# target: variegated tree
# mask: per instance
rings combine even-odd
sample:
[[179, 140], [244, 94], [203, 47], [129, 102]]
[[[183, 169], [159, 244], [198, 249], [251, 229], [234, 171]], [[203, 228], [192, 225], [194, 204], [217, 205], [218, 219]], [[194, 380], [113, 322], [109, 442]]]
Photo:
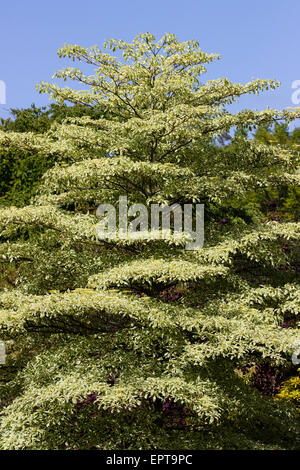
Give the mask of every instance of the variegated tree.
[[[42, 82], [38, 88], [59, 103], [67, 102], [99, 107], [106, 110], [111, 119], [69, 118], [53, 127], [46, 135], [0, 133], [1, 150], [17, 148], [56, 156], [59, 163], [44, 176], [37, 196], [29, 207], [0, 209], [1, 261], [15, 267], [15, 282], [0, 293], [0, 339], [7, 341], [7, 365], [0, 366], [1, 390], [0, 448], [8, 449], [291, 448], [296, 443], [297, 422], [292, 409], [263, 397], [252, 387], [246, 372], [264, 359], [281, 367], [289, 364], [294, 342], [298, 339], [299, 289], [296, 266], [299, 255], [300, 224], [261, 220], [260, 215], [247, 206], [247, 197], [252, 191], [284, 182], [295, 185], [299, 183], [299, 152], [278, 146], [267, 146], [240, 136], [233, 148], [222, 148], [213, 142], [236, 126], [250, 129], [283, 120], [287, 123], [300, 116], [296, 112], [275, 110], [230, 112], [230, 105], [244, 94], [255, 94], [278, 85], [274, 80], [254, 80], [245, 85], [232, 83], [225, 78], [202, 82], [206, 67], [219, 56], [203, 53], [196, 41], [180, 42], [170, 33], [158, 41], [149, 33], [137, 36], [132, 43], [110, 39], [105, 45], [104, 52], [95, 47], [88, 49], [74, 45], [64, 45], [58, 56], [92, 66], [95, 74], [86, 76], [79, 68], [66, 68], [56, 73], [55, 78], [80, 82], [82, 90]], [[186, 251], [184, 239], [112, 239], [101, 241], [96, 238], [96, 208], [101, 203], [117, 204], [118, 198], [125, 195], [130, 203], [152, 204], [201, 203], [205, 205], [205, 243], [200, 251]], [[281, 328], [287, 317], [291, 320], [288, 328]]]

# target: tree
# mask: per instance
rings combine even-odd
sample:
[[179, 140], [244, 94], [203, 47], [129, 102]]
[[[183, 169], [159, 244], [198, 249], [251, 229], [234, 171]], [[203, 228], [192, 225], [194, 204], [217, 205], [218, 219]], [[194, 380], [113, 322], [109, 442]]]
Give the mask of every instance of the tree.
[[[288, 185], [283, 182], [275, 187], [264, 190], [264, 195], [263, 202], [260, 197], [260, 202], [264, 204], [271, 211], [273, 216], [289, 218], [291, 220], [299, 220], [300, 214], [300, 188], [296, 180], [296, 184]], [[281, 146], [287, 150], [291, 149], [294, 151], [299, 152], [300, 137], [300, 128], [296, 128], [291, 132], [289, 132], [287, 124], [280, 124], [276, 123], [272, 128], [265, 126], [258, 128], [255, 135], [255, 139], [268, 145], [274, 145]]]
[[[259, 207], [260, 211], [272, 220], [276, 219], [281, 220], [298, 221], [300, 214], [300, 189], [297, 179], [289, 185], [285, 180], [280, 182], [276, 181], [268, 188], [264, 187], [260, 188], [251, 194], [247, 196], [248, 205], [254, 207]], [[299, 152], [299, 144], [300, 128], [294, 128], [293, 131], [289, 131], [288, 124], [275, 122], [275, 124], [271, 126], [265, 123], [257, 128], [254, 136], [250, 137], [261, 143], [275, 147], [280, 148], [284, 151], [295, 153]], [[231, 146], [235, 147], [236, 143], [238, 148], [240, 135], [249, 138], [248, 132], [240, 128], [235, 131], [235, 134], [228, 147], [230, 153], [232, 150]], [[245, 206], [245, 201], [242, 202]]]
[[[40, 178], [46, 171], [53, 166], [56, 161], [56, 154], [50, 156], [41, 152], [37, 152], [33, 149], [27, 149], [10, 146], [7, 148], [2, 148], [2, 152], [0, 156], [0, 205], [15, 205], [20, 206], [28, 204], [35, 193]], [[103, 111], [95, 107], [91, 108], [83, 105], [68, 106], [64, 105], [58, 105], [53, 103], [48, 107], [37, 108], [33, 103], [30, 108], [20, 109], [10, 109], [11, 116], [7, 119], [0, 119], [0, 129], [6, 132], [15, 132], [39, 134], [46, 134], [55, 123], [60, 123], [68, 117], [88, 115], [92, 118], [96, 118], [103, 117]]]
[[[289, 185], [285, 180], [271, 182], [272, 186], [269, 187], [261, 186], [251, 193], [247, 193], [246, 198], [239, 197], [235, 199], [228, 200], [225, 210], [233, 217], [239, 217], [241, 213], [257, 213], [266, 217], [272, 220], [298, 221], [300, 216], [300, 188], [297, 179]], [[217, 138], [219, 145], [224, 146], [221, 150], [221, 155], [225, 151], [230, 154], [238, 152], [241, 140], [246, 139], [252, 139], [265, 145], [275, 146], [283, 151], [291, 151], [295, 153], [299, 152], [299, 144], [300, 128], [294, 128], [293, 131], [289, 131], [288, 124], [276, 122], [271, 127], [267, 122], [257, 127], [253, 137], [244, 126], [236, 126], [233, 136], [225, 134]], [[272, 169], [264, 168], [262, 172], [274, 171]], [[216, 147], [214, 152], [218, 152], [218, 147]]]
[[[57, 73], [55, 77], [82, 83], [84, 90], [44, 83], [38, 87], [62, 105], [65, 101], [103, 109], [113, 118], [92, 119], [88, 116], [69, 118], [58, 124], [47, 135], [0, 133], [0, 144], [56, 156], [59, 163], [45, 174], [33, 205], [22, 208], [7, 208], [0, 211], [2, 261], [18, 266], [18, 276], [14, 287], [1, 292], [0, 336], [6, 341], [8, 352], [7, 366], [1, 368], [2, 412], [0, 423], [0, 447], [4, 449], [26, 449], [281, 448], [295, 448], [299, 430], [294, 409], [286, 404], [262, 397], [251, 385], [248, 372], [266, 360], [280, 368], [287, 368], [298, 335], [299, 291], [296, 268], [299, 245], [299, 223], [264, 222], [246, 212], [234, 220], [224, 212], [229, 199], [246, 197], [249, 192], [279, 182], [299, 182], [297, 152], [248, 140], [241, 135], [232, 151], [217, 148], [211, 142], [237, 126], [249, 129], [283, 120], [289, 122], [299, 116], [297, 112], [268, 110], [259, 112], [247, 110], [232, 115], [226, 108], [240, 96], [275, 88], [278, 84], [272, 80], [255, 80], [244, 85], [232, 83], [224, 78], [202, 83], [201, 76], [217, 55], [203, 53], [196, 41], [179, 42], [173, 34], [166, 34], [159, 42], [150, 33], [138, 35], [131, 43], [112, 39], [104, 44], [111, 52], [65, 44], [58, 55], [94, 66], [95, 75], [86, 76], [77, 68], [67, 68]], [[186, 251], [184, 238], [164, 240], [113, 237], [105, 241], [97, 240], [96, 229], [99, 219], [94, 212], [100, 203], [117, 203], [119, 196], [127, 196], [129, 203], [205, 204], [205, 245], [200, 251]], [[292, 318], [288, 329], [280, 327], [287, 316]], [[110, 53], [122, 51], [122, 58]]]

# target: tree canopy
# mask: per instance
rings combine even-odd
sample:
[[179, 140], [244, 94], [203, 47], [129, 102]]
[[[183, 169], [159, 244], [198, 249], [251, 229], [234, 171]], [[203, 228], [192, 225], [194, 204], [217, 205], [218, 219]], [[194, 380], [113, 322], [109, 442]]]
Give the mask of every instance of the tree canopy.
[[[267, 221], [247, 205], [247, 197], [258, 189], [274, 187], [278, 184], [299, 185], [299, 149], [247, 139], [241, 132], [232, 146], [216, 146], [216, 139], [237, 127], [250, 131], [299, 118], [299, 112], [271, 110], [230, 112], [230, 105], [244, 94], [255, 94], [278, 86], [275, 80], [255, 80], [243, 85], [224, 78], [202, 82], [206, 67], [219, 56], [203, 52], [196, 41], [179, 42], [173, 34], [167, 34], [159, 40], [149, 33], [139, 35], [130, 43], [113, 39], [104, 43], [104, 49], [64, 45], [58, 55], [94, 67], [94, 75], [84, 75], [79, 68], [69, 67], [56, 73], [56, 78], [81, 83], [81, 90], [44, 82], [38, 86], [61, 106], [66, 102], [104, 110], [103, 117], [70, 116], [55, 124], [45, 133], [0, 131], [0, 147], [55, 157], [57, 164], [43, 175], [37, 196], [28, 207], [0, 209], [1, 242], [1, 260], [18, 268], [14, 285], [0, 293], [0, 337], [6, 341], [8, 352], [7, 365], [0, 368], [3, 411], [0, 420], [0, 449], [108, 449], [295, 448], [300, 429], [293, 406], [263, 397], [251, 384], [251, 371], [265, 361], [284, 369], [290, 367], [290, 357], [299, 334], [297, 324], [299, 312], [299, 222]], [[186, 251], [184, 240], [120, 239], [98, 240], [96, 208], [101, 203], [117, 204], [119, 196], [127, 196], [130, 203], [188, 204], [204, 203], [205, 209], [205, 244], [200, 251]], [[281, 327], [288, 318], [289, 327]]]

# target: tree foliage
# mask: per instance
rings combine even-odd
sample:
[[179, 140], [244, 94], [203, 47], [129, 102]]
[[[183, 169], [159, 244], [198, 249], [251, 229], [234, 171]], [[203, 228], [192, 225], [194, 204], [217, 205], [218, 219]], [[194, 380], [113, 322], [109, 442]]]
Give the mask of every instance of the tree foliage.
[[[42, 152], [37, 152], [33, 149], [21, 148], [17, 146], [10, 146], [6, 147], [2, 146], [0, 158], [0, 205], [14, 205], [21, 206], [29, 203], [36, 191], [41, 176], [56, 163], [56, 155], [43, 154]], [[102, 110], [81, 105], [69, 106], [55, 104], [53, 103], [48, 107], [37, 108], [33, 103], [31, 107], [23, 109], [10, 109], [11, 117], [0, 120], [0, 129], [8, 133], [32, 133], [35, 135], [40, 135], [47, 134], [55, 123], [61, 123], [66, 117], [79, 117], [85, 115], [89, 115], [92, 119], [104, 116]]]
[[[1, 292], [0, 334], [8, 349], [8, 363], [1, 371], [2, 412], [0, 422], [0, 449], [56, 449], [251, 448], [294, 448], [300, 428], [293, 407], [262, 396], [248, 382], [243, 371], [266, 360], [280, 367], [288, 366], [295, 341], [299, 336], [299, 222], [264, 221], [244, 203], [235, 208], [232, 201], [244, 201], [254, 191], [281, 183], [299, 184], [299, 155], [297, 149], [250, 140], [241, 134], [233, 146], [217, 148], [212, 142], [237, 126], [250, 130], [299, 117], [299, 113], [277, 110], [229, 112], [228, 106], [244, 94], [254, 94], [278, 86], [274, 80], [255, 80], [244, 85], [232, 83], [225, 77], [203, 83], [202, 76], [217, 54], [205, 54], [195, 41], [179, 42], [174, 35], [168, 34], [158, 41], [148, 33], [137, 36], [132, 43], [111, 39], [101, 49], [64, 45], [58, 55], [95, 67], [94, 75], [85, 76], [79, 68], [67, 68], [57, 73], [55, 77], [82, 83], [82, 90], [45, 83], [38, 87], [61, 105], [66, 102], [103, 109], [109, 115], [93, 119], [89, 115], [69, 117], [51, 127], [46, 134], [0, 131], [0, 147], [55, 157], [57, 164], [43, 176], [38, 195], [30, 206], [3, 208], [0, 212], [2, 262], [16, 266], [18, 275], [12, 287]], [[95, 209], [99, 203], [116, 203], [120, 195], [126, 195], [129, 202], [154, 203], [205, 203], [205, 245], [200, 251], [186, 251], [178, 240], [124, 239], [97, 240]], [[288, 328], [281, 328], [287, 317], [291, 320]], [[232, 214], [225, 212], [232, 203]]]

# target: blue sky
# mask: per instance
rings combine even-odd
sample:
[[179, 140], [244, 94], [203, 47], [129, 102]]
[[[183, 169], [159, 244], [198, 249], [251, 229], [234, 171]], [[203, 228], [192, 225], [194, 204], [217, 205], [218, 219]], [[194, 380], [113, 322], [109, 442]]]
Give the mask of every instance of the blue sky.
[[73, 65], [59, 59], [56, 54], [57, 49], [65, 42], [86, 46], [97, 45], [101, 46], [105, 39], [114, 37], [130, 40], [140, 32], [151, 32], [159, 38], [166, 32], [175, 33], [180, 40], [197, 39], [205, 52], [217, 52], [221, 54], [222, 60], [210, 65], [207, 76], [208, 79], [226, 76], [232, 81], [245, 83], [252, 78], [278, 78], [283, 85], [275, 91], [270, 91], [258, 96], [244, 97], [236, 108], [252, 108], [263, 109], [269, 107], [280, 109], [292, 106], [292, 82], [300, 79], [300, 0], [252, 0], [248, 2], [241, 0], [139, 0], [116, 0], [112, 2], [100, 0], [52, 0], [46, 3], [39, 0], [15, 0], [11, 2], [0, 2], [0, 79], [6, 83], [6, 104], [0, 104], [0, 117], [7, 117], [9, 107], [28, 107], [34, 102], [38, 105], [48, 104], [49, 100], [47, 96], [38, 94], [35, 89], [35, 83], [44, 80], [49, 81], [54, 71], [66, 65]]

